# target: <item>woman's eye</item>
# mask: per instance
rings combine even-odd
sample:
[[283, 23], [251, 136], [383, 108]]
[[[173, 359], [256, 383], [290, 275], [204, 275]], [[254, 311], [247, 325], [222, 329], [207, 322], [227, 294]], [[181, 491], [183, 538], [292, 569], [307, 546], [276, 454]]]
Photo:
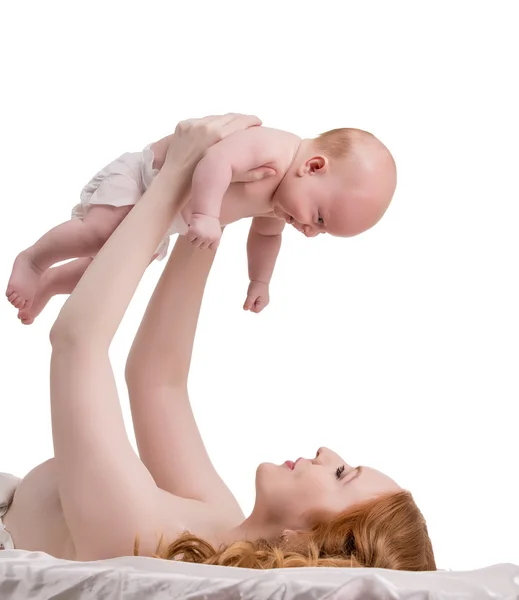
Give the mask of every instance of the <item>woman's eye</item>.
[[337, 479], [341, 479], [340, 478], [345, 469], [345, 467], [343, 464], [342, 466], [338, 467], [335, 472], [336, 476]]
[[320, 214], [319, 212], [318, 214], [318, 224], [322, 226], [323, 224], [324, 226], [324, 220]]

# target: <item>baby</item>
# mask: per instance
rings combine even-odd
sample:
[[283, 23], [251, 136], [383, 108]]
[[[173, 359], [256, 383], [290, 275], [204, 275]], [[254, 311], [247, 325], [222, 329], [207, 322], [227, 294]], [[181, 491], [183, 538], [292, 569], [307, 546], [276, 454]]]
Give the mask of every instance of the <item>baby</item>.
[[[302, 139], [288, 132], [262, 127], [254, 127], [230, 136], [209, 149], [194, 171], [190, 200], [169, 229], [153, 258], [161, 259], [166, 255], [170, 234], [184, 234], [196, 247], [216, 249], [224, 226], [243, 218], [252, 217], [247, 247], [250, 282], [244, 309], [258, 313], [268, 304], [270, 282], [280, 248], [283, 229], [287, 223], [309, 238], [324, 233], [345, 237], [356, 235], [374, 226], [385, 212], [393, 196], [396, 184], [395, 163], [388, 149], [372, 134], [356, 129], [338, 129], [327, 132], [314, 139]], [[71, 293], [92, 259], [131, 209], [140, 199], [163, 164], [170, 140], [168, 136], [148, 146], [141, 152], [124, 154], [99, 172], [82, 190], [79, 204], [72, 210], [72, 219], [53, 228], [16, 258], [6, 292], [9, 301], [19, 310], [18, 316], [24, 324], [31, 324], [53, 295]], [[54, 268], [48, 267], [71, 258], [78, 259]]]

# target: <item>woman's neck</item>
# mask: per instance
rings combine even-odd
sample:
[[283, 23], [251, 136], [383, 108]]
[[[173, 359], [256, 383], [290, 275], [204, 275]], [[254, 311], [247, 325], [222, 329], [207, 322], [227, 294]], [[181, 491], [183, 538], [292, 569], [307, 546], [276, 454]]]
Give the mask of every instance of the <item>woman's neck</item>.
[[269, 524], [259, 519], [253, 514], [239, 525], [219, 537], [217, 545], [221, 544], [228, 545], [240, 541], [254, 541], [259, 539], [274, 540], [282, 535], [283, 529], [279, 525]]

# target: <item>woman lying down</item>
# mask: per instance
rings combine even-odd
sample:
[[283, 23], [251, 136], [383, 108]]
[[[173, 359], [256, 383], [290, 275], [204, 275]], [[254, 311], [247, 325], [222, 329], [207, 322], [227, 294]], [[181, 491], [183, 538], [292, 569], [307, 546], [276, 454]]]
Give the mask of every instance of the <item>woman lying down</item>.
[[101, 250], [62, 309], [52, 329], [51, 400], [54, 458], [36, 467], [22, 481], [0, 474], [0, 547], [42, 551], [59, 558], [87, 561], [138, 554], [174, 560], [254, 568], [271, 568], [309, 566], [374, 567], [407, 570], [436, 570], [435, 562], [426, 524], [410, 493], [384, 474], [367, 467], [352, 467], [335, 452], [321, 447], [312, 458], [282, 465], [261, 464], [256, 471], [256, 501], [251, 515], [246, 519], [232, 494], [217, 474], [207, 454], [191, 410], [186, 386], [200, 306], [215, 252], [197, 249], [184, 237], [179, 238], [152, 297], [128, 357], [126, 376], [139, 455], [135, 454], [126, 433], [108, 353], [109, 346], [143, 274], [167, 228], [187, 200], [193, 170], [207, 148], [228, 135], [261, 123], [254, 117], [227, 115], [180, 123], [169, 145], [165, 164], [140, 202], [136, 205]]

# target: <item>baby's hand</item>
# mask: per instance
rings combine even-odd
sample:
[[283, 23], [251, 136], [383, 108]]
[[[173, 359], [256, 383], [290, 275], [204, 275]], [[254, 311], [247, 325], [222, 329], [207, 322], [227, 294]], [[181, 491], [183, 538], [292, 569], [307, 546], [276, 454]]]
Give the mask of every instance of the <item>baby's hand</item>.
[[192, 214], [186, 238], [194, 245], [202, 249], [208, 248], [214, 250], [216, 250], [219, 244], [222, 234], [220, 222], [218, 218], [209, 216], [202, 214]]
[[261, 312], [269, 303], [269, 285], [265, 283], [256, 281], [251, 281], [248, 289], [247, 298], [243, 306], [244, 310], [248, 310], [255, 313]]

